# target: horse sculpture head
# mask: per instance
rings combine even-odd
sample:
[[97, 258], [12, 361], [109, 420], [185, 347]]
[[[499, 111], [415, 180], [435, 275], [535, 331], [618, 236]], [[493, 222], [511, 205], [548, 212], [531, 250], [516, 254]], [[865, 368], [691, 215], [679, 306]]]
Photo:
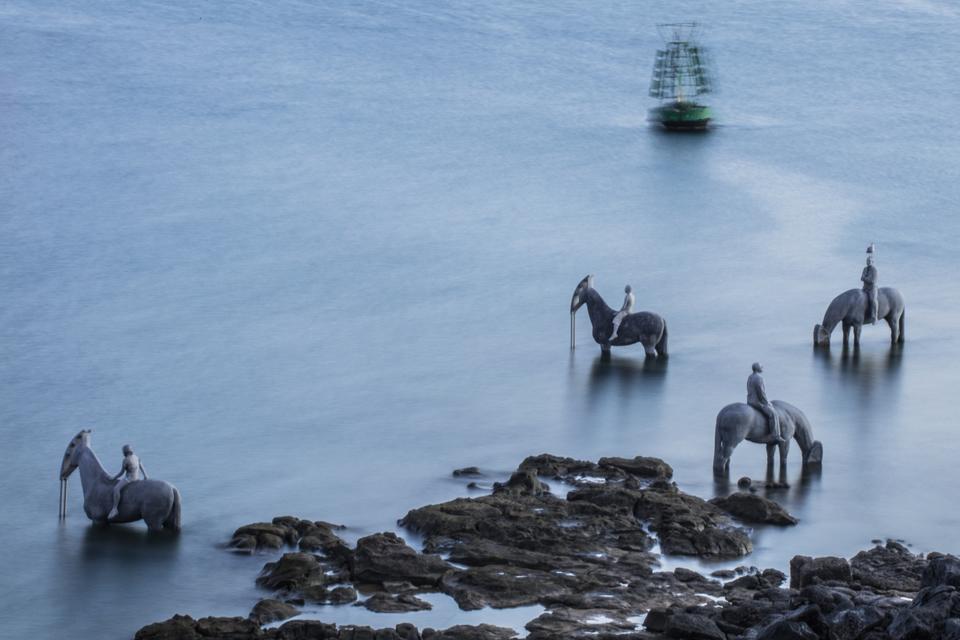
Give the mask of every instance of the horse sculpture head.
[[589, 274], [580, 281], [575, 290], [572, 297], [571, 302], [570, 312], [575, 313], [586, 301], [586, 292], [592, 288], [593, 275]]
[[61, 480], [65, 480], [76, 470], [79, 465], [79, 453], [89, 445], [89, 441], [91, 430], [87, 429], [81, 431], [71, 440], [66, 449], [63, 459], [60, 474]]
[[820, 324], [816, 324], [814, 328], [813, 335], [814, 346], [829, 346], [830, 342], [830, 333]]

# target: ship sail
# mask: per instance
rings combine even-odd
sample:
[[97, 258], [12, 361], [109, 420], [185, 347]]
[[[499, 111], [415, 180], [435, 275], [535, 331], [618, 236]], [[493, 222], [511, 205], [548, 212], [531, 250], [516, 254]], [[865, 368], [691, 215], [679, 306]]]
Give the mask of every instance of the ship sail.
[[668, 42], [667, 50], [657, 50], [649, 92], [649, 96], [664, 100], [674, 100], [710, 93], [712, 89], [706, 61], [706, 53], [703, 47], [695, 46], [683, 41]]
[[710, 108], [695, 99], [699, 96], [713, 92], [708, 52], [696, 42], [695, 35], [699, 28], [696, 23], [674, 23], [658, 25], [658, 29], [663, 37], [665, 46], [656, 52], [649, 89], [649, 95], [660, 100], [662, 105], [650, 111], [652, 120], [671, 130], [704, 130], [712, 118]]

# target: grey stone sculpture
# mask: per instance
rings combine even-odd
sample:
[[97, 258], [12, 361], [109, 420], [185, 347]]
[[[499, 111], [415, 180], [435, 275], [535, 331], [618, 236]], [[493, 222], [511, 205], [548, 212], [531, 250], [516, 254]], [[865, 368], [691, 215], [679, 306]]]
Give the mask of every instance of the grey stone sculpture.
[[162, 480], [146, 479], [127, 483], [122, 489], [117, 516], [108, 519], [113, 503], [113, 490], [116, 482], [104, 469], [96, 455], [89, 446], [91, 430], [82, 430], [71, 440], [64, 454], [60, 473], [61, 485], [61, 517], [65, 512], [65, 482], [75, 470], [79, 469], [84, 498], [84, 511], [90, 520], [103, 523], [127, 523], [143, 519], [151, 531], [165, 530], [180, 531], [181, 501], [179, 491], [172, 485]]
[[784, 441], [778, 444], [768, 428], [768, 422], [763, 413], [745, 403], [734, 403], [726, 406], [717, 414], [715, 437], [714, 472], [719, 475], [728, 473], [731, 454], [738, 444], [744, 440], [767, 445], [768, 465], [772, 466], [775, 450], [779, 449], [781, 466], [785, 465], [790, 447], [790, 438], [795, 439], [802, 452], [804, 465], [818, 464], [822, 462], [822, 443], [813, 439], [812, 429], [808, 420], [801, 410], [785, 402], [776, 399], [771, 404], [779, 419], [780, 431]]
[[665, 320], [660, 316], [651, 312], [630, 313], [621, 319], [616, 337], [611, 339], [614, 329], [613, 322], [617, 312], [606, 304], [601, 296], [592, 286], [593, 276], [588, 274], [577, 286], [573, 294], [570, 307], [571, 317], [571, 348], [575, 348], [575, 314], [580, 307], [586, 303], [592, 326], [593, 339], [600, 345], [602, 352], [609, 352], [611, 346], [625, 346], [639, 342], [644, 348], [646, 357], [667, 358], [668, 333]]
[[[829, 346], [831, 334], [837, 324], [842, 324], [844, 346], [848, 346], [850, 329], [854, 329], [854, 345], [859, 346], [862, 326], [871, 318], [867, 318], [869, 293], [861, 289], [851, 289], [835, 297], [824, 314], [822, 324], [815, 325], [813, 334], [814, 346]], [[905, 315], [904, 300], [899, 291], [890, 287], [880, 287], [876, 292], [878, 309], [877, 318], [886, 320], [891, 332], [891, 343], [904, 343]]]

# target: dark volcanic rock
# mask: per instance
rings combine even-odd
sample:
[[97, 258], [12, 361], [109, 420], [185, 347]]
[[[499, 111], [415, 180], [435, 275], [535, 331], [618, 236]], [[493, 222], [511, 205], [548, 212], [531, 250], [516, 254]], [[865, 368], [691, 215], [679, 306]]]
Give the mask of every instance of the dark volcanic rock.
[[168, 620], [147, 625], [136, 632], [134, 640], [200, 640], [201, 636], [196, 630], [196, 622], [192, 617], [183, 615], [175, 615]]
[[465, 571], [452, 572], [443, 578], [442, 590], [455, 599], [462, 610], [476, 610], [488, 606], [496, 608], [503, 608], [529, 605], [560, 596], [577, 588], [574, 577], [550, 572], [544, 572], [530, 569], [509, 567], [504, 565], [491, 565], [480, 567], [473, 567]]
[[385, 581], [407, 581], [418, 586], [436, 586], [442, 577], [452, 567], [437, 556], [418, 553], [397, 536], [390, 532], [376, 534], [362, 538], [358, 541], [354, 556], [353, 577], [356, 582], [381, 584]]
[[[616, 466], [605, 466], [552, 456], [528, 458], [510, 482], [498, 488], [492, 496], [457, 500], [412, 510], [400, 523], [425, 536], [425, 551], [449, 554], [450, 561], [469, 568], [447, 572], [441, 584], [442, 590], [453, 597], [461, 608], [510, 607], [539, 603], [552, 608], [553, 615], [540, 621], [539, 634], [563, 624], [577, 626], [558, 609], [559, 605], [574, 610], [618, 608], [623, 615], [638, 615], [654, 604], [673, 601], [697, 604], [707, 601], [696, 593], [721, 593], [719, 584], [690, 571], [652, 575], [653, 557], [648, 551], [653, 543], [636, 514], [636, 506], [649, 493], [665, 494], [662, 510], [652, 504], [650, 513], [657, 516], [672, 509], [670, 518], [657, 518], [664, 531], [685, 532], [693, 540], [705, 542], [695, 550], [717, 555], [750, 545], [744, 531], [733, 527], [728, 517], [711, 505], [680, 492], [669, 482], [649, 489], [629, 488], [625, 478], [636, 478]], [[535, 481], [537, 471], [564, 477], [592, 477], [564, 499], [540, 490]], [[735, 541], [725, 545], [709, 543], [712, 539]], [[610, 631], [625, 631], [625, 627], [612, 624]], [[596, 477], [608, 477], [607, 483], [597, 485]], [[582, 620], [579, 627], [592, 628]]]
[[530, 471], [539, 476], [559, 479], [572, 484], [579, 484], [582, 477], [613, 479], [621, 480], [626, 477], [626, 473], [614, 468], [602, 468], [596, 463], [551, 455], [552, 454], [540, 454], [542, 455], [528, 457], [518, 466], [518, 471]]
[[[657, 534], [663, 552], [719, 558], [742, 556], [752, 550], [747, 531], [735, 525], [729, 515], [756, 522], [789, 522], [791, 517], [773, 502], [751, 494], [738, 494], [709, 502], [678, 490], [667, 464], [655, 458], [605, 458], [595, 463], [545, 454], [526, 459], [508, 482], [496, 485], [493, 495], [459, 499], [410, 511], [400, 524], [424, 535], [424, 553], [417, 552], [393, 533], [380, 533], [360, 539], [354, 552], [337, 534], [337, 525], [285, 516], [239, 528], [230, 545], [245, 552], [299, 545], [300, 553], [287, 553], [265, 566], [257, 584], [280, 592], [280, 600], [262, 600], [247, 619], [177, 617], [139, 630], [137, 640], [499, 640], [515, 636], [511, 630], [487, 626], [460, 626], [440, 631], [399, 624], [395, 629], [332, 625], [295, 619], [276, 629], [261, 629], [258, 624], [297, 614], [292, 604], [354, 602], [359, 588], [370, 595], [362, 605], [374, 611], [403, 612], [429, 608], [419, 593], [439, 590], [453, 597], [463, 610], [541, 604], [547, 611], [527, 624], [530, 640], [589, 637], [593, 640], [653, 640], [664, 637], [709, 640], [869, 640], [960, 639], [960, 560], [949, 555], [916, 556], [896, 542], [860, 553], [852, 559], [796, 556], [791, 562], [790, 589], [780, 587], [786, 578], [779, 570], [741, 567], [714, 575], [737, 578], [724, 585], [687, 568], [659, 572], [651, 547]], [[576, 487], [564, 497], [551, 494], [541, 478], [557, 478]], [[636, 616], [647, 612], [644, 632], [636, 629]], [[449, 563], [434, 554], [449, 554]]]
[[439, 632], [428, 637], [424, 634], [424, 640], [510, 640], [516, 637], [516, 633], [511, 629], [484, 624], [474, 626], [458, 625]]
[[472, 477], [478, 477], [483, 475], [480, 471], [478, 467], [474, 466], [466, 467], [454, 470], [452, 474], [455, 477], [467, 476]]
[[295, 616], [299, 614], [300, 610], [294, 606], [276, 599], [262, 599], [253, 608], [248, 616], [250, 620], [260, 625], [264, 625], [273, 622], [287, 619]]
[[851, 579], [850, 565], [846, 559], [837, 557], [822, 557], [814, 558], [807, 556], [794, 556], [790, 563], [790, 588], [800, 588], [816, 582], [831, 581], [849, 583]]
[[867, 551], [861, 551], [851, 559], [850, 564], [853, 579], [863, 585], [879, 590], [903, 592], [916, 592], [921, 587], [921, 578], [927, 562], [922, 558], [913, 554], [905, 546], [889, 540], [884, 547], [877, 546]]
[[220, 640], [246, 640], [250, 638], [257, 638], [261, 636], [261, 631], [258, 625], [250, 620], [238, 617], [206, 617], [196, 620], [196, 630], [203, 638], [216, 638]]
[[921, 613], [911, 610], [905, 610], [898, 613], [894, 618], [887, 629], [887, 633], [892, 640], [934, 640], [939, 637], [935, 632], [934, 625]]
[[622, 470], [629, 474], [640, 477], [647, 478], [672, 478], [673, 474], [672, 467], [660, 458], [638, 456], [631, 459], [615, 457], [607, 457], [601, 458], [598, 462], [599, 467], [611, 467]]
[[293, 620], [285, 623], [276, 630], [273, 637], [277, 640], [336, 640], [338, 637], [338, 630], [336, 625], [313, 620]]
[[257, 550], [271, 549], [275, 550], [299, 544], [301, 550], [318, 552], [334, 560], [345, 563], [349, 561], [350, 551], [348, 545], [333, 532], [337, 529], [343, 529], [344, 527], [320, 521], [311, 521], [289, 516], [282, 516], [273, 519], [272, 523], [255, 523], [242, 526], [235, 531], [228, 545], [233, 550], [251, 553]]
[[371, 596], [362, 603], [364, 607], [371, 611], [383, 613], [394, 613], [427, 610], [432, 609], [432, 605], [426, 601], [422, 600], [411, 594], [396, 594], [378, 593]]
[[358, 598], [357, 592], [354, 588], [345, 586], [339, 586], [331, 590], [330, 590], [324, 602], [331, 604], [345, 604], [355, 602]]
[[921, 579], [921, 586], [926, 587], [948, 585], [960, 588], [960, 559], [952, 555], [930, 554], [927, 567], [923, 571]]
[[873, 607], [859, 607], [837, 611], [828, 620], [830, 628], [831, 640], [857, 640], [867, 631], [877, 626], [884, 618], [883, 614], [877, 609]]
[[278, 549], [282, 548], [288, 536], [289, 530], [285, 527], [275, 525], [271, 523], [253, 523], [238, 528], [234, 533], [228, 546], [239, 551], [252, 551], [263, 548], [270, 549]]
[[757, 640], [819, 640], [818, 635], [811, 630], [809, 626], [802, 622], [787, 620], [782, 620], [763, 629], [757, 637]]
[[723, 498], [714, 498], [709, 502], [724, 511], [746, 522], [755, 523], [781, 525], [795, 525], [798, 521], [777, 503], [759, 495], [751, 493], [738, 492]]
[[726, 640], [726, 636], [717, 626], [715, 622], [706, 616], [686, 613], [679, 613], [670, 617], [667, 621], [664, 634], [669, 637], [687, 640]]
[[512, 474], [509, 480], [505, 483], [494, 483], [493, 494], [538, 495], [549, 493], [549, 488], [540, 482], [535, 472], [527, 470], [521, 470]]
[[634, 510], [637, 517], [650, 523], [650, 528], [659, 535], [662, 550], [669, 554], [724, 558], [740, 557], [752, 552], [752, 544], [746, 531], [732, 525], [727, 515], [719, 509], [700, 498], [682, 492], [674, 487], [652, 488], [640, 492]]
[[312, 585], [323, 585], [326, 581], [324, 574], [324, 569], [317, 557], [309, 553], [291, 552], [283, 555], [278, 561], [266, 564], [256, 581], [258, 585], [271, 589], [292, 591], [299, 590]]

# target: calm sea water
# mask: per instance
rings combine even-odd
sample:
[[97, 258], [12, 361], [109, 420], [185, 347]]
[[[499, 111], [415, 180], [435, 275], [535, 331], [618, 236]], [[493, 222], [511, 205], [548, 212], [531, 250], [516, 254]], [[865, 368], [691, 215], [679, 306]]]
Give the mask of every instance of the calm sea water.
[[[788, 471], [793, 487], [779, 498], [802, 522], [795, 529], [757, 529], [751, 564], [784, 568], [793, 554], [852, 554], [875, 538], [904, 538], [917, 550], [958, 551], [957, 323], [960, 168], [955, 61], [960, 55], [960, 10], [948, 2], [436, 2], [130, 2], [117, 4], [9, 0], [0, 7], [0, 412], [3, 570], [0, 580], [0, 618], [11, 637], [127, 638], [142, 625], [177, 613], [245, 615], [258, 596], [252, 581], [266, 557], [236, 557], [218, 548], [238, 525], [286, 513], [343, 522], [351, 538], [392, 527], [409, 508], [467, 493], [451, 469], [476, 464], [498, 479], [529, 454], [661, 456], [671, 462], [683, 489], [710, 496], [714, 417], [722, 405], [743, 399], [751, 362], [764, 362], [769, 394], [801, 406], [826, 450], [822, 476], [802, 482], [796, 449]], [[94, 428], [93, 445], [111, 471], [119, 468], [121, 444], [133, 443], [151, 475], [174, 482], [183, 494], [184, 533], [176, 540], [150, 540], [141, 525], [93, 529], [82, 515], [78, 478], [71, 478], [69, 518], [56, 519], [57, 473], [64, 446], [80, 428]], [[646, 126], [646, 88], [660, 21], [702, 20], [723, 91], [713, 98], [719, 126], [708, 135], [672, 136]], [[810, 334], [834, 294], [858, 285], [866, 244], [878, 243], [880, 281], [902, 289], [907, 301], [907, 344], [891, 353], [885, 328], [866, 328], [860, 354], [814, 354]], [[568, 349], [568, 303], [575, 284], [588, 272], [613, 306], [631, 282], [641, 307], [668, 318], [672, 356], [666, 366], [644, 366], [639, 348], [620, 349], [603, 362], [581, 313], [576, 351]], [[521, 626], [536, 610], [465, 615], [438, 596], [437, 611], [404, 618], [438, 626], [484, 619]], [[732, 476], [763, 476], [763, 448], [745, 444], [734, 454]], [[328, 621], [396, 622], [348, 607], [313, 612]]]

